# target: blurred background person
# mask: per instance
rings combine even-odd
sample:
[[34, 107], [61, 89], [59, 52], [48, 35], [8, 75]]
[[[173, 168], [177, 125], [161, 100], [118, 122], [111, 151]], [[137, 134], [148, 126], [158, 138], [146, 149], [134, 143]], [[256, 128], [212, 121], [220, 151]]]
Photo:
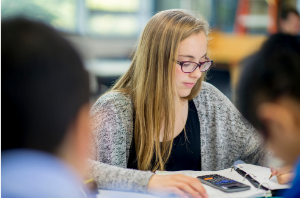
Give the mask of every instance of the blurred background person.
[[88, 193], [82, 185], [81, 180], [85, 169], [86, 149], [89, 132], [89, 86], [88, 75], [77, 52], [73, 48], [61, 35], [51, 28], [39, 22], [35, 22], [20, 18], [2, 21], [1, 26], [1, 90], [2, 122], [1, 135], [2, 142], [1, 151], [1, 194], [3, 198], [16, 197], [36, 197], [63, 198], [70, 197], [74, 198], [85, 197], [84, 193]]
[[[263, 136], [265, 140], [265, 144], [269, 146], [270, 149], [274, 151], [275, 156], [281, 158], [286, 164], [294, 167], [294, 172], [297, 174], [293, 182], [292, 188], [286, 192], [285, 197], [292, 198], [300, 197], [300, 125], [300, 91], [299, 87], [300, 69], [300, 41], [294, 36], [282, 34], [277, 34], [270, 37], [262, 47], [260, 51], [254, 54], [247, 62], [243, 71], [238, 88], [238, 100], [240, 111], [258, 130]], [[280, 180], [285, 180], [284, 175], [276, 174]]]
[[300, 18], [299, 14], [297, 10], [293, 8], [288, 8], [283, 10], [280, 16], [279, 25], [279, 29], [281, 33], [283, 33], [293, 35], [299, 35], [300, 31]]

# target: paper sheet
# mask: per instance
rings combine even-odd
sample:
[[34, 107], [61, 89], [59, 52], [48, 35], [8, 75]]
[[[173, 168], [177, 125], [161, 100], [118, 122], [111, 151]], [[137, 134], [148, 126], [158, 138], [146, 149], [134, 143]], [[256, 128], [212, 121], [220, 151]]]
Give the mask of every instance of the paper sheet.
[[240, 192], [230, 193], [226, 193], [224, 192], [204, 184], [203, 185], [207, 192], [210, 198], [211, 197], [254, 197], [261, 196], [265, 195], [266, 191], [264, 190], [259, 190], [252, 185], [247, 179], [243, 181], [243, 177], [235, 171], [231, 171], [231, 169], [224, 169], [226, 170], [216, 171], [176, 171], [172, 172], [168, 171], [156, 171], [156, 174], [164, 175], [179, 174], [183, 174], [191, 177], [195, 177], [205, 175], [214, 174], [218, 174], [229, 178], [245, 184], [251, 186], [250, 190]]
[[290, 186], [292, 185], [288, 184], [283, 185], [278, 183], [277, 178], [278, 177], [274, 176], [270, 179], [269, 178], [271, 174], [271, 172], [270, 168], [264, 167], [259, 166], [250, 164], [238, 164], [240, 165], [235, 165], [239, 168], [250, 175], [252, 178], [256, 180], [264, 186], [264, 187], [269, 188], [272, 190], [279, 189], [286, 189], [292, 187]]

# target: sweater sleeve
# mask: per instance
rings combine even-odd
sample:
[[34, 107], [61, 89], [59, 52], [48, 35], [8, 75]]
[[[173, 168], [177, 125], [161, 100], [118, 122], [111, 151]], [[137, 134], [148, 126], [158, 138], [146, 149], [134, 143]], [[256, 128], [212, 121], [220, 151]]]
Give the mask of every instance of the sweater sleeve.
[[228, 98], [216, 88], [208, 83], [204, 83], [201, 93], [196, 101], [198, 104], [201, 126], [201, 134], [202, 170], [219, 170], [227, 168], [233, 165], [234, 161], [238, 160], [242, 160], [247, 163], [264, 166], [268, 166], [268, 157], [270, 153], [264, 146], [262, 138], [256, 130], [241, 114]]
[[[266, 149], [264, 145], [263, 139], [256, 129], [248, 122], [231, 102], [227, 97], [220, 93], [220, 97], [222, 98], [224, 105], [227, 109], [228, 116], [227, 124], [230, 125], [230, 132], [229, 136], [235, 136], [230, 139], [235, 140], [240, 140], [241, 142], [236, 144], [240, 150], [239, 159], [244, 161], [246, 163], [258, 165], [263, 166], [268, 166], [268, 159], [271, 154], [271, 152]], [[219, 90], [215, 90], [219, 92]]]
[[124, 191], [138, 192], [147, 193], [147, 186], [150, 179], [154, 174], [149, 171], [142, 171], [124, 168], [114, 166], [90, 159], [86, 161], [88, 165], [87, 175], [89, 178], [93, 178], [96, 182], [99, 188], [104, 189]]
[[248, 122], [239, 112], [239, 116], [241, 121], [244, 125], [248, 127], [249, 131], [248, 132], [245, 136], [244, 142], [243, 151], [240, 158], [242, 160], [246, 163], [259, 165], [262, 166], [269, 166], [269, 159], [272, 154], [272, 152], [267, 149], [264, 145], [263, 139], [260, 135], [252, 125], [248, 123]]
[[149, 180], [153, 174], [149, 171], [143, 171], [127, 169], [127, 163], [126, 158], [128, 133], [128, 117], [131, 116], [132, 106], [126, 103], [126, 100], [123, 100], [120, 93], [111, 93], [113, 94], [108, 94], [98, 99], [91, 109], [90, 113], [91, 115], [91, 135], [89, 147], [88, 149], [90, 158], [87, 162], [88, 167], [87, 176], [94, 178], [100, 188], [115, 190], [142, 192], [146, 192]]
[[264, 144], [263, 139], [262, 137], [254, 127], [248, 122], [231, 102], [229, 99], [222, 94], [224, 98], [225, 106], [227, 106], [228, 110], [227, 112], [230, 112], [230, 118], [229, 120], [232, 127], [232, 135], [236, 136], [240, 136], [241, 143], [238, 145], [241, 145], [241, 151], [239, 159], [244, 161], [246, 163], [258, 165], [263, 166], [268, 166], [269, 158], [271, 156], [271, 152], [267, 150]]

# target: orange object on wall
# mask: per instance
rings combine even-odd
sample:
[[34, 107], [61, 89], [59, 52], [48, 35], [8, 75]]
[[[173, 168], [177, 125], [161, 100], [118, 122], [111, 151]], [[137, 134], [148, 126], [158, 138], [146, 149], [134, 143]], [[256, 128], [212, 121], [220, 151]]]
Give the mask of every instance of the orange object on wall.
[[249, 13], [249, 9], [250, 3], [249, 1], [251, 0], [239, 0], [237, 10], [235, 21], [234, 30], [235, 33], [242, 34], [246, 33], [246, 28], [243, 24], [242, 20], [242, 16], [250, 14]]
[[[242, 18], [243, 20], [243, 16], [246, 16], [250, 14], [249, 12], [250, 8], [250, 0], [239, 0], [238, 4], [237, 9], [234, 27], [234, 32], [238, 34], [243, 34], [247, 33], [247, 29], [244, 24]], [[268, 33], [270, 34], [274, 34], [278, 32], [278, 10], [281, 0], [266, 0], [268, 4], [268, 14], [270, 21], [269, 25], [268, 26]]]
[[269, 24], [268, 29], [268, 33], [270, 34], [274, 34], [278, 32], [278, 9], [280, 1], [281, 0], [271, 0], [267, 1], [269, 5], [268, 8], [268, 14], [271, 20], [271, 22]]

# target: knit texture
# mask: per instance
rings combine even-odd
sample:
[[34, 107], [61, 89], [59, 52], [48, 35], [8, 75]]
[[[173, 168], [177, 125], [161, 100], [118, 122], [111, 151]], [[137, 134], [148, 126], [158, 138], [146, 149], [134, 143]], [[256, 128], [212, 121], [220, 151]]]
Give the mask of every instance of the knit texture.
[[[153, 174], [149, 171], [142, 171], [127, 169], [127, 165], [133, 132], [133, 103], [130, 98], [119, 92], [111, 92], [100, 97], [93, 106], [90, 111], [91, 115], [92, 130], [90, 146], [89, 148], [90, 158], [88, 161], [88, 176], [94, 178], [100, 188], [115, 190], [142, 192], [146, 192], [149, 180]], [[268, 156], [264, 148], [262, 139], [252, 126], [245, 120], [230, 100], [217, 89], [209, 83], [203, 82], [201, 92], [193, 100], [197, 109], [200, 123], [201, 159], [201, 170], [206, 171], [222, 170], [231, 167], [235, 161], [239, 159], [248, 163], [266, 166]]]

